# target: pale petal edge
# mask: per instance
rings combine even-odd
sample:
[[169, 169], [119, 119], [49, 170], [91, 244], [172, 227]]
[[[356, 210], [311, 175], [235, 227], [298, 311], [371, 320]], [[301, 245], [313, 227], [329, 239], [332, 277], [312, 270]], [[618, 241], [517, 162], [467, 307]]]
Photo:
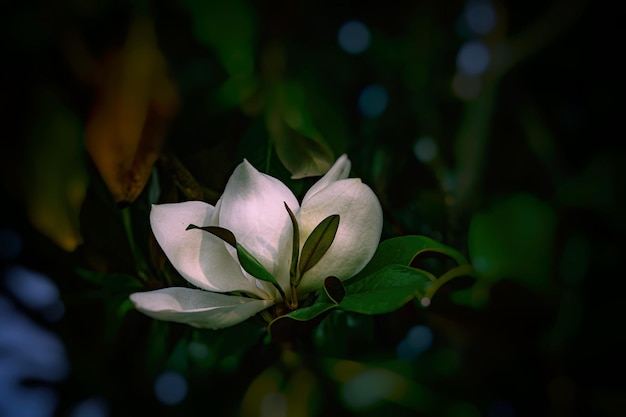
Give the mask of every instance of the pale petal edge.
[[241, 291], [257, 295], [261, 298], [266, 298], [242, 273], [238, 262], [229, 253], [221, 240], [201, 230], [186, 230], [191, 223], [201, 227], [211, 225], [211, 219], [215, 213], [215, 207], [200, 201], [187, 201], [187, 202], [153, 205], [150, 214], [150, 222], [153, 233], [157, 241], [171, 263], [184, 278], [195, 286], [208, 291], [220, 292]]
[[155, 319], [187, 324], [198, 328], [219, 329], [232, 326], [242, 322], [274, 304], [274, 300], [261, 300], [209, 292], [195, 289], [179, 287], [172, 287], [151, 291], [134, 293], [129, 296], [136, 309], [146, 315]]
[[335, 162], [325, 175], [320, 178], [307, 192], [303, 198], [303, 202], [310, 198], [315, 194], [328, 186], [334, 182], [348, 178], [351, 168], [351, 163], [346, 154], [342, 154]]

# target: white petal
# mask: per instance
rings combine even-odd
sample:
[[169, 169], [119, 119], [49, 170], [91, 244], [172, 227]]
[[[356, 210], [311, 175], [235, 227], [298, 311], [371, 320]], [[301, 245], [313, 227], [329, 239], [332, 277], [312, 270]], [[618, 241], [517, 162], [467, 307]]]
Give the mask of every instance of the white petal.
[[304, 198], [305, 200], [311, 197], [315, 194], [334, 182], [348, 178], [351, 167], [351, 163], [346, 154], [342, 154], [335, 162], [326, 174], [321, 178], [309, 189]]
[[314, 228], [325, 218], [330, 215], [340, 214], [340, 222], [335, 239], [328, 251], [312, 269], [305, 273], [298, 289], [299, 294], [303, 294], [320, 289], [325, 278], [332, 275], [342, 280], [348, 279], [356, 274], [369, 262], [377, 247], [380, 239], [382, 228], [382, 209], [378, 200], [372, 190], [358, 179], [345, 179], [330, 184], [326, 187], [303, 201], [299, 216], [301, 246]]
[[284, 206], [285, 202], [295, 213], [299, 207], [298, 201], [289, 188], [277, 179], [259, 172], [245, 159], [234, 171], [227, 184], [221, 199], [221, 207], [219, 213], [219, 225], [232, 231], [240, 244], [256, 257], [273, 276], [283, 285], [288, 283], [291, 254], [292, 230], [291, 220]]
[[240, 323], [259, 312], [271, 306], [275, 302], [270, 300], [260, 300], [215, 293], [195, 289], [176, 287], [172, 287], [151, 291], [130, 294], [130, 299], [139, 311], [155, 319], [184, 323], [201, 328], [219, 329]]
[[201, 227], [211, 225], [210, 219], [214, 210], [213, 206], [199, 201], [190, 201], [180, 203], [153, 205], [150, 215], [151, 228], [159, 244], [172, 264], [186, 280], [198, 287], [206, 290], [219, 292], [242, 291], [257, 295], [261, 298], [269, 298], [243, 275], [240, 265], [230, 256], [223, 241], [207, 232], [198, 229], [186, 230], [189, 224], [194, 224]]
[[[259, 280], [252, 276], [241, 268], [242, 273], [251, 284], [252, 285], [257, 287], [260, 291], [267, 295], [260, 297], [266, 299], [279, 299], [280, 295], [276, 288], [271, 283]], [[221, 205], [222, 199], [220, 198], [216, 204], [211, 219], [211, 224], [215, 225], [219, 225], [219, 214], [221, 210]], [[224, 243], [227, 250], [233, 259], [239, 264], [237, 251], [228, 244]]]

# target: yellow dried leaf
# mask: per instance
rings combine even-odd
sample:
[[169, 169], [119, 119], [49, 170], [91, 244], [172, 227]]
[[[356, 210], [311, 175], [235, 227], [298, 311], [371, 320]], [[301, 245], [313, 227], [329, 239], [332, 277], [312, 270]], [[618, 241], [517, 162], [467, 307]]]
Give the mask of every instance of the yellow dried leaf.
[[178, 96], [176, 88], [167, 73], [165, 60], [157, 45], [152, 22], [146, 18], [138, 18], [133, 23], [123, 48], [110, 56], [104, 67], [103, 74], [98, 90], [98, 97], [87, 124], [85, 134], [85, 146], [116, 201], [132, 202], [136, 199], [149, 179], [152, 168], [161, 151], [165, 138], [167, 127], [178, 106]]

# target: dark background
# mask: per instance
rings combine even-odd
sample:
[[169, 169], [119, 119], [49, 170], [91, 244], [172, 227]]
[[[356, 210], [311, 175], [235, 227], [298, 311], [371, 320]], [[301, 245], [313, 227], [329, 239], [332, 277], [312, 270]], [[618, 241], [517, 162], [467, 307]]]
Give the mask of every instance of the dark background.
[[[624, 145], [618, 110], [622, 80], [617, 12], [604, 3], [555, 1], [432, 2], [272, 1], [66, 1], [58, 2], [3, 2], [0, 27], [2, 59], [2, 217], [0, 221], [0, 255], [3, 267], [0, 301], [0, 416], [252, 415], [293, 416], [337, 415], [512, 416], [620, 416], [625, 414], [621, 296], [623, 232]], [[353, 174], [374, 188], [384, 208], [383, 239], [410, 234], [428, 235], [465, 253], [483, 275], [456, 279], [442, 288], [427, 309], [411, 302], [395, 313], [372, 317], [334, 311], [310, 335], [295, 353], [263, 343], [263, 329], [251, 322], [220, 331], [199, 331], [182, 325], [156, 322], [133, 311], [126, 297], [133, 291], [176, 284], [177, 275], [161, 273], [169, 267], [150, 235], [148, 216], [150, 202], [201, 199], [215, 203], [231, 171], [244, 158], [287, 183], [299, 197], [313, 180], [293, 180], [277, 154], [281, 143], [295, 143], [311, 136], [311, 129], [276, 129], [267, 120], [295, 109], [313, 122], [320, 145], [336, 157], [345, 151], [353, 162]], [[357, 54], [346, 53], [337, 42], [341, 26], [353, 18], [365, 24], [370, 34], [369, 47]], [[473, 76], [464, 75], [458, 56], [467, 41], [483, 41], [491, 53], [486, 69]], [[478, 3], [493, 12], [495, 25], [486, 33], [475, 33], [467, 24], [467, 12]], [[358, 104], [382, 105], [360, 95], [371, 84], [384, 88], [387, 103], [373, 115]], [[436, 145], [433, 159], [414, 152], [416, 142]], [[437, 270], [442, 264], [435, 259], [419, 259], [417, 264]], [[399, 347], [412, 333], [418, 339], [410, 352]], [[276, 91], [285, 91], [285, 102], [276, 101]], [[484, 268], [485, 259], [498, 267]]]

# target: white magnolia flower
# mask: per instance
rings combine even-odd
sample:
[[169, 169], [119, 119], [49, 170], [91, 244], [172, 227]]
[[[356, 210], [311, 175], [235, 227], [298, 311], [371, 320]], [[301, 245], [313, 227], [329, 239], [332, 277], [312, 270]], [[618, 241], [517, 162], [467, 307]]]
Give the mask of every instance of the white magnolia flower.
[[[290, 270], [293, 252], [294, 226], [285, 205], [293, 212], [299, 231], [299, 248], [301, 252], [305, 241], [318, 224], [330, 215], [339, 215], [339, 225], [331, 245], [318, 262], [300, 277], [297, 287], [298, 298], [302, 298], [323, 287], [324, 279], [331, 275], [344, 281], [359, 272], [373, 256], [379, 242], [382, 226], [382, 211], [379, 201], [371, 189], [356, 178], [348, 178], [351, 164], [346, 155], [342, 155], [322, 178], [309, 189], [300, 205], [288, 187], [275, 178], [259, 172], [245, 160], [235, 169], [215, 207], [200, 201], [155, 205], [151, 209], [150, 220], [154, 235], [167, 257], [184, 278], [198, 289], [175, 287], [131, 294], [130, 299], [138, 310], [153, 318], [189, 324], [196, 327], [217, 329], [237, 324], [277, 303], [285, 301], [292, 304]], [[282, 291], [270, 283], [255, 278], [242, 268], [235, 249], [216, 236], [201, 229], [187, 229], [190, 224], [200, 226], [217, 226], [230, 230], [236, 238], [238, 243], [254, 256], [277, 281]], [[284, 301], [281, 293], [290, 299]]]

